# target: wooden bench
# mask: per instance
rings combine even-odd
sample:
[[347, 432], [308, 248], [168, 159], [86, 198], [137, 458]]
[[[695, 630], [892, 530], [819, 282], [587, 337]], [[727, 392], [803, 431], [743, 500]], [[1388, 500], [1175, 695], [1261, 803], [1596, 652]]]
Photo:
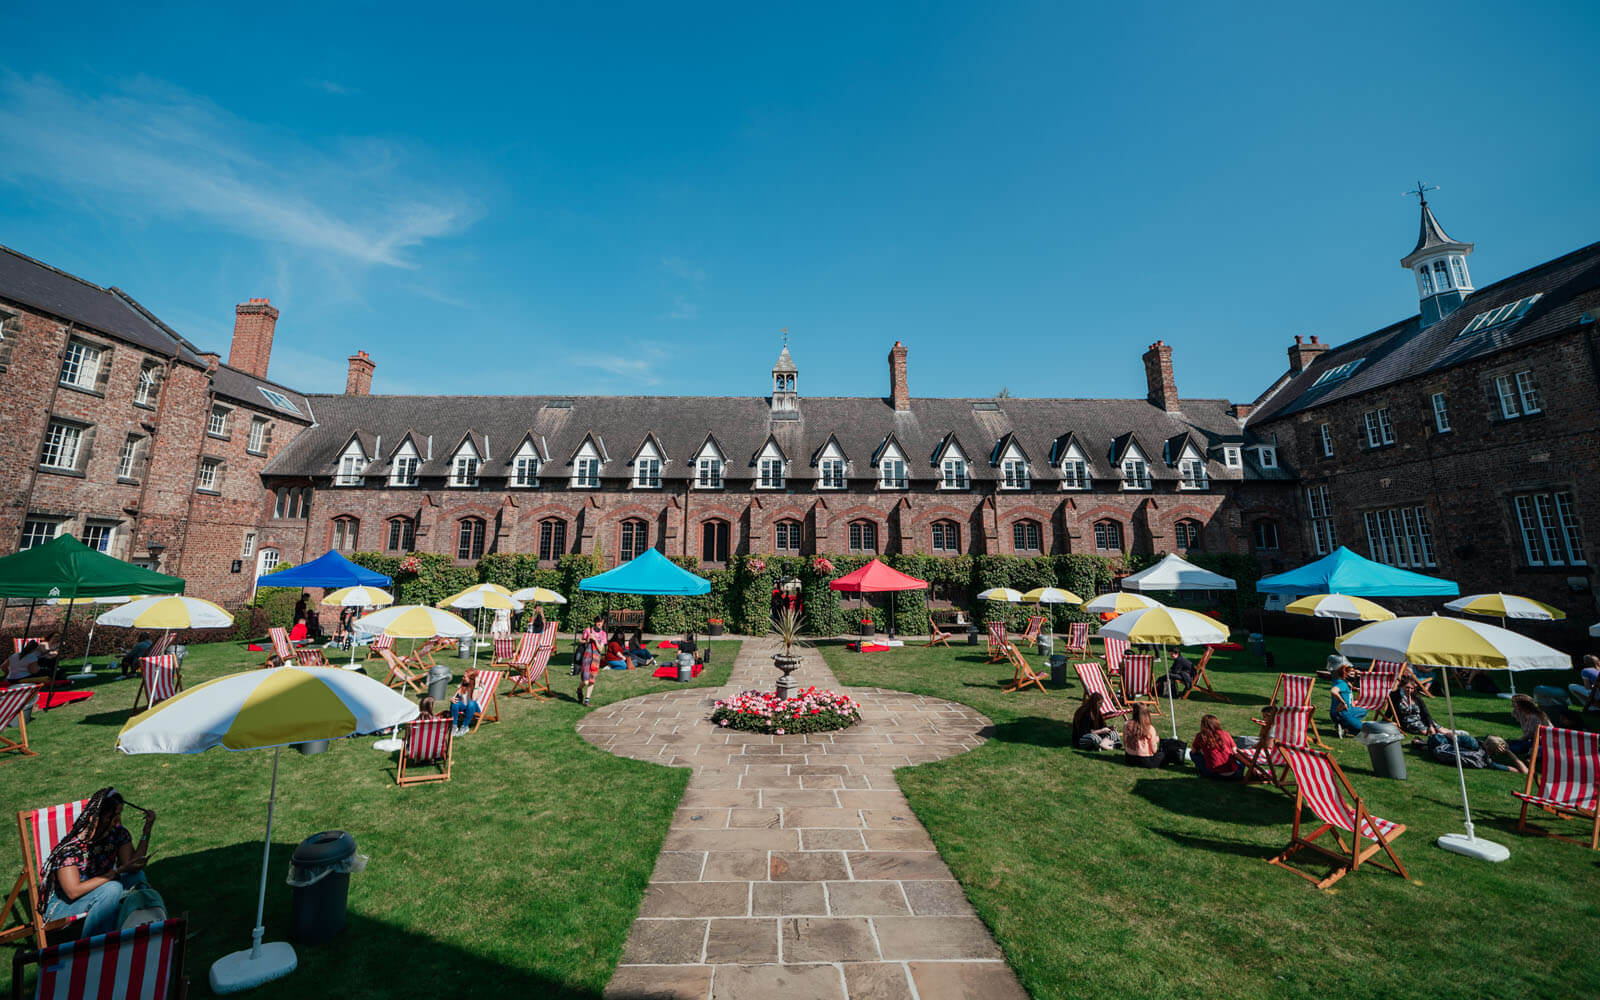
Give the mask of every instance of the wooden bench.
[[609, 627], [613, 629], [643, 629], [645, 622], [645, 614], [644, 610], [628, 609], [615, 609], [606, 613], [606, 620]]

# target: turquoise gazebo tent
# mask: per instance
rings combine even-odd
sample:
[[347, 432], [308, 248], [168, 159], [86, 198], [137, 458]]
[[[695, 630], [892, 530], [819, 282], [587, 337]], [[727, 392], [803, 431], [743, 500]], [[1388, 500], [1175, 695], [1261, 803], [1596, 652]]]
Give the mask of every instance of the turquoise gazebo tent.
[[1286, 572], [1261, 578], [1256, 584], [1257, 592], [1297, 596], [1332, 593], [1366, 597], [1383, 596], [1457, 596], [1460, 589], [1455, 582], [1388, 566], [1363, 557], [1341, 545], [1332, 553], [1318, 560]]
[[649, 549], [638, 557], [609, 571], [580, 581], [579, 590], [592, 592], [667, 596], [695, 596], [709, 593], [711, 583], [674, 564], [655, 549]]

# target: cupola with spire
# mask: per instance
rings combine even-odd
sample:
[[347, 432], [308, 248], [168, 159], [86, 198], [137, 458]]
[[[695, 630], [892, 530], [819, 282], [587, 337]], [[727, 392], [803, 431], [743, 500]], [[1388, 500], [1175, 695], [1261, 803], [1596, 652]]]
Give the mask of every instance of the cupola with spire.
[[1459, 307], [1473, 288], [1466, 260], [1473, 251], [1474, 244], [1455, 241], [1441, 228], [1426, 199], [1426, 193], [1431, 189], [1419, 182], [1414, 194], [1420, 198], [1420, 231], [1416, 247], [1400, 261], [1402, 266], [1414, 272], [1417, 279], [1422, 327], [1428, 327], [1449, 315]]
[[797, 383], [798, 369], [785, 344], [772, 370], [772, 385], [771, 408], [774, 413], [798, 414], [798, 402]]

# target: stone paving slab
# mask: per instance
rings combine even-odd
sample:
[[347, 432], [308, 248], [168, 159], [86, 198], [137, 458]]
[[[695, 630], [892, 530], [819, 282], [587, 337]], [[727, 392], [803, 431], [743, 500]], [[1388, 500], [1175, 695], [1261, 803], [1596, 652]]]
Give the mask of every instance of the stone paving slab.
[[[770, 1000], [901, 1000], [1015, 999], [1027, 996], [897, 787], [893, 770], [967, 751], [988, 739], [990, 720], [966, 706], [918, 695], [875, 689], [846, 689], [862, 704], [862, 722], [841, 733], [778, 737], [721, 730], [708, 722], [715, 701], [742, 690], [771, 686], [770, 642], [746, 641], [725, 688], [665, 692], [622, 702], [593, 712], [576, 727], [583, 738], [620, 756], [691, 769], [691, 780], [674, 818], [619, 966], [604, 995], [609, 1000]], [[816, 656], [804, 665], [805, 683], [838, 689], [837, 681]]]

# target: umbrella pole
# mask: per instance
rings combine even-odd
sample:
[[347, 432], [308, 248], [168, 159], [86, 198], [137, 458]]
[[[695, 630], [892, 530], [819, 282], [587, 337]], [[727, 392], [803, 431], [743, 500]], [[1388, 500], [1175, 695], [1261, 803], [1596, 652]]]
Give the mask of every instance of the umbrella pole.
[[210, 969], [210, 984], [214, 992], [223, 993], [239, 992], [282, 977], [294, 971], [298, 962], [293, 946], [285, 942], [271, 942], [263, 948], [264, 924], [264, 902], [273, 826], [276, 782], [281, 748], [274, 748], [273, 765], [261, 877], [259, 885], [257, 915], [250, 948], [229, 954], [217, 960]]
[[1440, 672], [1443, 682], [1448, 713], [1450, 718], [1451, 740], [1455, 755], [1465, 817], [1465, 836], [1458, 834], [1447, 834], [1438, 838], [1437, 844], [1446, 850], [1487, 861], [1505, 861], [1509, 856], [1508, 849], [1497, 843], [1476, 838], [1464, 776], [1464, 769], [1460, 759], [1459, 738], [1453, 712], [1453, 703], [1450, 691], [1448, 668], [1441, 667]]
[[252, 934], [251, 959], [258, 958], [264, 930], [263, 920], [265, 890], [270, 857], [270, 849], [274, 815], [276, 778], [277, 778], [280, 750], [274, 747], [274, 752], [267, 821], [267, 826], [263, 852], [263, 863], [258, 896], [258, 907], [256, 921]]
[[[1500, 694], [1499, 697], [1506, 698], [1514, 698], [1517, 693], [1515, 685], [1515, 672], [1508, 670], [1510, 689], [1510, 694]], [[1506, 619], [1502, 614], [1501, 619], [1501, 625], [1502, 629], [1506, 628]]]
[[1178, 737], [1177, 732], [1175, 706], [1172, 691], [1174, 684], [1170, 664], [1167, 659], [1165, 644], [1161, 643], [1161, 659], [1167, 664], [1167, 669], [1169, 712], [1171, 720], [1172, 737], [1175, 741]]

